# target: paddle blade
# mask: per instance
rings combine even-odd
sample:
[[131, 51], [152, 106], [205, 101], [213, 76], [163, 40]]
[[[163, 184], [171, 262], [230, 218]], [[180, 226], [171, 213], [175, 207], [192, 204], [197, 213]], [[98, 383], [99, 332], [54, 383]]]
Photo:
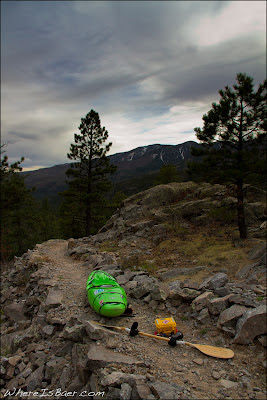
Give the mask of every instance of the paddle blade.
[[185, 343], [185, 344], [191, 347], [193, 347], [197, 349], [203, 353], [209, 356], [217, 358], [229, 359], [234, 357], [234, 352], [230, 349], [223, 348], [219, 347], [210, 346], [208, 345], [194, 344], [186, 342]]

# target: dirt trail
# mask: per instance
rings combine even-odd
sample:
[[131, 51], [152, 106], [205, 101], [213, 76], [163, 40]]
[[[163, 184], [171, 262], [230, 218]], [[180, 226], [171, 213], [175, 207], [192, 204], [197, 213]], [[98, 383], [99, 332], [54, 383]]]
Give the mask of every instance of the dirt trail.
[[85, 285], [90, 272], [87, 267], [82, 266], [83, 262], [72, 259], [65, 255], [67, 250], [67, 241], [50, 241], [45, 244], [49, 250], [48, 256], [52, 263], [52, 268], [53, 274], [51, 278], [53, 279], [55, 283], [60, 289], [63, 293], [63, 304], [68, 305], [75, 303], [78, 305], [82, 305], [84, 303]]
[[[155, 379], [168, 382], [174, 382], [188, 390], [188, 399], [265, 399], [266, 395], [265, 377], [266, 370], [263, 365], [265, 354], [263, 347], [259, 345], [244, 346], [231, 344], [231, 338], [225, 336], [215, 326], [203, 327], [196, 326], [195, 321], [191, 319], [184, 321], [181, 314], [176, 314], [175, 319], [178, 329], [184, 333], [184, 339], [190, 342], [231, 348], [235, 353], [235, 357], [231, 360], [218, 359], [206, 356], [197, 350], [183, 346], [170, 347], [167, 343], [139, 336], [131, 337], [124, 333], [114, 335], [110, 334], [109, 346], [120, 352], [133, 355], [144, 362], [144, 367], [137, 367], [133, 369], [121, 366], [120, 371], [153, 375]], [[91, 319], [114, 325], [130, 327], [134, 320], [139, 322], [139, 330], [153, 334], [155, 327], [154, 322], [156, 318], [169, 317], [164, 310], [158, 310], [157, 315], [143, 301], [131, 299], [131, 304], [135, 314], [134, 318], [124, 318], [120, 317], [111, 319], [103, 318], [94, 312], [87, 304], [85, 287], [88, 276], [92, 270], [82, 261], [75, 260], [65, 255], [67, 250], [67, 242], [54, 240], [40, 245], [39, 252], [48, 258], [51, 269], [51, 278], [56, 286], [63, 292], [63, 302], [65, 309], [66, 317], [77, 316], [86, 319]], [[231, 388], [225, 388], [228, 384]]]

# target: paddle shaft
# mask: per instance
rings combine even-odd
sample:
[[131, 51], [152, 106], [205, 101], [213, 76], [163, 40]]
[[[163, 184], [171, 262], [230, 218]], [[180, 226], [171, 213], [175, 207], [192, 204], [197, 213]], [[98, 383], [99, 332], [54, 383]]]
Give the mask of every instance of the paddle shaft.
[[[178, 340], [177, 339], [176, 344], [184, 344], [190, 347], [192, 347], [197, 349], [204, 354], [211, 356], [211, 357], [228, 359], [233, 357], [234, 356], [234, 352], [233, 351], [229, 349], [212, 346], [207, 345], [195, 344], [185, 341]], [[138, 331], [138, 335], [149, 337], [159, 340], [163, 340], [169, 342], [169, 338], [151, 334], [146, 333]], [[125, 331], [129, 333], [131, 329], [127, 328], [124, 328]]]
[[[233, 357], [234, 356], [234, 352], [233, 351], [229, 349], [216, 347], [207, 345], [195, 344], [185, 341], [181, 341], [177, 340], [175, 344], [184, 344], [190, 347], [196, 348], [197, 349], [201, 352], [212, 357], [228, 359]], [[169, 342], [169, 338], [151, 334], [146, 333], [138, 331], [138, 335], [153, 338], [157, 340], [161, 340]], [[92, 322], [105, 327], [108, 328], [112, 328], [114, 329], [126, 331], [127, 333], [131, 333], [131, 329], [123, 327], [111, 326], [95, 322], [92, 321]]]
[[[142, 332], [139, 331], [138, 334], [139, 335], [153, 338], [159, 340], [161, 340], [169, 342], [170, 338], [165, 337], [151, 334], [146, 333]], [[176, 343], [179, 344], [183, 344], [187, 345], [191, 347], [195, 347], [195, 345], [191, 343], [184, 341], [177, 340]], [[123, 329], [127, 332], [130, 333], [130, 329], [128, 328], [121, 328]]]

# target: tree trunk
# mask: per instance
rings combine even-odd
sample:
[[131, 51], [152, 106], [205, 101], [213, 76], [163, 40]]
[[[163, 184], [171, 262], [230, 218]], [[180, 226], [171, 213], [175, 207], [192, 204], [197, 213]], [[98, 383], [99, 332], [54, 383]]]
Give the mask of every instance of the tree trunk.
[[90, 236], [90, 232], [91, 218], [91, 206], [90, 202], [87, 203], [86, 212], [86, 221], [85, 232], [85, 236]]
[[92, 218], [91, 214], [91, 210], [92, 204], [91, 205], [92, 200], [91, 200], [90, 196], [92, 192], [92, 152], [91, 150], [88, 162], [87, 181], [87, 194], [88, 198], [86, 200], [86, 218], [85, 235], [88, 236], [90, 235], [91, 219]]
[[237, 202], [238, 222], [238, 226], [241, 240], [242, 239], [246, 239], [247, 237], [247, 230], [245, 221], [244, 204], [243, 184], [242, 178], [237, 181]]
[[239, 175], [240, 174], [237, 180], [237, 204], [238, 220], [238, 224], [240, 236], [241, 239], [247, 239], [247, 230], [245, 221], [244, 204], [243, 181], [243, 152], [243, 110], [244, 112], [243, 103], [243, 98], [241, 98], [240, 107], [240, 121], [238, 147], [238, 151], [237, 155]]

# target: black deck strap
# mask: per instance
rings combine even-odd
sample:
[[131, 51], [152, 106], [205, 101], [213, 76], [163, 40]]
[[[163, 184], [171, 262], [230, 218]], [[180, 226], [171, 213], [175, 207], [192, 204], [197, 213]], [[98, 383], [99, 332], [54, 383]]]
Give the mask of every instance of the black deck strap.
[[138, 335], [139, 331], [137, 328], [138, 326], [138, 322], [134, 322], [132, 325], [130, 332], [130, 336], [133, 336]]
[[126, 315], [132, 315], [133, 313], [133, 309], [129, 307], [127, 307], [124, 313]]
[[183, 338], [183, 333], [178, 331], [176, 334], [171, 336], [169, 341], [168, 342], [169, 345], [174, 347], [175, 345], [176, 347], [176, 341], [178, 340], [182, 340]]
[[120, 304], [124, 305], [124, 303], [122, 302], [118, 302], [112, 301], [114, 302], [110, 301], [112, 302], [103, 302], [100, 307], [101, 309], [104, 305], [109, 304], [118, 304], [116, 305]]

